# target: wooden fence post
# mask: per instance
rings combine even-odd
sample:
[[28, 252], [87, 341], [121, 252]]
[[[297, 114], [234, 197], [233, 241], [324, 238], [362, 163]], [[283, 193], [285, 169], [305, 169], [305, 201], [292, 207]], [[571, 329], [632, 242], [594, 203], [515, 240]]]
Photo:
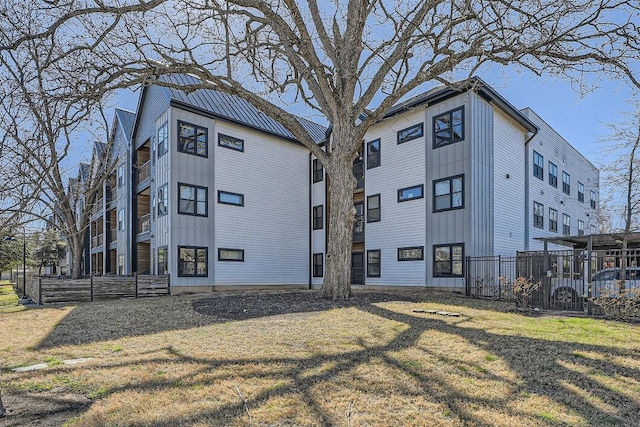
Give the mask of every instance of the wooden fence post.
[[136, 271], [135, 276], [135, 298], [138, 298], [138, 274]]
[[93, 274], [91, 274], [90, 277], [90, 299], [92, 303], [94, 300], [94, 295], [93, 278]]
[[42, 305], [42, 279], [41, 276], [38, 280], [38, 305]]

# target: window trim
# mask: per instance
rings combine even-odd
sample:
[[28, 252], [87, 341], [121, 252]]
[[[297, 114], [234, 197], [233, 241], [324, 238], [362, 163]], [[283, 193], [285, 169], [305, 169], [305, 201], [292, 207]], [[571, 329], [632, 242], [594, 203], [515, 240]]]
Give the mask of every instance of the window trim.
[[[366, 163], [366, 168], [367, 170], [382, 166], [381, 165], [381, 139], [377, 138], [366, 143], [366, 158], [367, 156]], [[378, 149], [377, 153], [371, 154], [370, 149], [371, 144], [376, 142], [378, 143]], [[371, 166], [371, 158], [377, 158], [377, 163]]]
[[[117, 230], [120, 231], [124, 231], [126, 227], [125, 221], [126, 222], [125, 208], [120, 208], [122, 209], [118, 210], [117, 217], [118, 225]], [[122, 213], [122, 220], [120, 217]]]
[[[584, 191], [585, 190], [584, 185], [582, 182], [578, 181], [578, 192], [577, 197], [579, 202], [584, 203], [585, 196]], [[582, 188], [582, 192], [581, 190]]]
[[[312, 230], [322, 230], [324, 225], [324, 207], [322, 204], [320, 205], [313, 206], [312, 213]], [[317, 212], [321, 213], [319, 214], [321, 215], [316, 215]]]
[[[452, 243], [448, 244], [433, 244], [433, 257], [432, 274], [434, 278], [455, 278], [464, 277], [465, 273], [465, 247], [464, 243]], [[436, 249], [442, 247], [450, 247], [450, 257], [453, 253], [452, 248], [459, 245], [462, 249], [462, 256], [461, 263], [462, 269], [461, 274], [453, 274], [453, 258], [451, 257], [449, 261], [451, 268], [451, 274], [436, 274], [436, 267], [435, 269], [436, 261]]]
[[312, 164], [312, 183], [315, 183], [322, 182], [324, 178], [324, 168], [319, 160], [320, 159], [314, 158]]
[[[168, 152], [169, 140], [169, 130], [168, 121], [166, 121], [158, 128], [157, 135], [157, 158], [161, 157]], [[162, 144], [161, 146], [162, 140], [160, 136], [160, 132], [164, 129], [164, 135], [165, 137], [163, 146]]]
[[[403, 188], [397, 190], [397, 201], [398, 203], [405, 202], [413, 200], [420, 199], [424, 198], [424, 184], [419, 184], [421, 185], [416, 185]], [[421, 194], [422, 195], [404, 199], [401, 197], [403, 192], [407, 190], [413, 189], [415, 188], [420, 188], [421, 190]]]
[[[158, 187], [157, 193], [158, 193], [156, 210], [157, 212], [157, 217], [161, 217], [169, 214], [168, 210], [169, 206], [168, 205], [169, 201], [168, 190], [169, 189], [168, 182]], [[161, 202], [163, 202], [165, 209], [164, 213], [160, 213], [160, 206]], [[162, 193], [163, 197], [160, 197], [160, 193]]]
[[[218, 146], [229, 149], [231, 150], [240, 152], [244, 152], [244, 140], [233, 136], [221, 133], [218, 133]], [[241, 148], [238, 148], [221, 143], [221, 138], [228, 138], [236, 142], [240, 142], [241, 144]]]
[[[433, 136], [432, 144], [432, 148], [435, 149], [439, 148], [459, 142], [465, 140], [465, 107], [464, 105], [438, 114], [432, 117], [432, 138]], [[435, 125], [437, 119], [448, 114], [449, 116], [450, 125], [452, 122], [452, 114], [457, 111], [461, 111], [462, 115], [462, 133], [460, 138], [453, 138], [453, 127], [451, 124], [451, 137], [449, 142], [437, 145], [436, 133], [437, 134]]]
[[[313, 253], [312, 266], [312, 277], [317, 278], [325, 277], [324, 276], [324, 254], [322, 253]], [[318, 258], [320, 262], [318, 264], [317, 262]], [[318, 273], [318, 269], [320, 270]]]
[[578, 236], [583, 236], [585, 233], [585, 231], [584, 227], [585, 225], [584, 221], [579, 219], [577, 222], [578, 222], [577, 229], [578, 227]]
[[[400, 130], [397, 133], [397, 145], [399, 145], [419, 138], [424, 137], [424, 122], [419, 123]], [[414, 129], [418, 129], [419, 127], [420, 131], [419, 135], [412, 136], [408, 138], [403, 138], [401, 137], [401, 133], [413, 130]]]
[[[177, 197], [178, 197], [177, 204], [178, 202], [177, 209], [179, 215], [185, 215], [201, 217], [208, 217], [208, 187], [200, 186], [186, 183], [182, 182], [178, 182]], [[195, 189], [204, 189], [206, 198], [205, 199], [205, 214], [197, 214], [197, 206], [198, 202], [197, 195], [197, 191], [195, 192], [196, 198], [194, 201], [194, 206], [195, 210], [194, 213], [187, 212], [181, 211], [180, 202], [182, 200], [180, 196], [180, 192], [181, 186], [191, 187]]]
[[[433, 201], [432, 199], [433, 210], [432, 208], [433, 213], [444, 212], [455, 210], [464, 209], [465, 205], [464, 203], [465, 195], [465, 191], [464, 174], [460, 174], [458, 175], [452, 176], [439, 179], [433, 181]], [[437, 183], [447, 181], [452, 181], [461, 177], [462, 183], [462, 202], [461, 206], [452, 207], [452, 199], [454, 193], [450, 191], [449, 196], [449, 208], [437, 209], [436, 200], [436, 187]], [[450, 189], [452, 188], [450, 183]]]
[[[420, 261], [424, 260], [424, 246], [413, 246], [411, 247], [403, 247], [397, 248], [397, 261], [399, 262], [412, 261]], [[401, 253], [402, 251], [411, 250], [417, 250], [415, 249], [419, 249], [421, 254], [419, 258], [409, 258], [401, 257]]]
[[[177, 150], [178, 152], [196, 156], [204, 158], [208, 158], [208, 148], [209, 144], [208, 133], [208, 128], [206, 127], [187, 122], [186, 121], [178, 120], [177, 123]], [[193, 127], [196, 136], [196, 140], [194, 142], [194, 148], [193, 152], [183, 149], [180, 141], [181, 135], [180, 131], [183, 124], [184, 125]], [[197, 153], [197, 129], [199, 128], [204, 129], [205, 137], [205, 154], [203, 155]]]
[[[558, 210], [553, 208], [549, 207], [549, 231], [558, 233]], [[555, 220], [553, 220], [552, 212], [555, 212]], [[552, 228], [552, 224], [556, 224], [554, 228]]]
[[[366, 270], [367, 277], [376, 278], [380, 278], [381, 276], [381, 250], [379, 249], [374, 249], [370, 250], [367, 250], [366, 261]], [[370, 267], [369, 256], [370, 253], [377, 253], [378, 255], [378, 263], [372, 265], [376, 265], [378, 266], [378, 270], [377, 274], [375, 274], [370, 271]]]
[[[209, 264], [208, 257], [208, 247], [195, 246], [185, 245], [177, 245], [177, 256], [178, 264], [177, 273], [178, 277], [208, 277]], [[181, 263], [180, 252], [181, 249], [195, 249], [195, 264], [194, 274], [186, 274], [182, 273], [180, 267]], [[204, 274], [197, 274], [197, 261], [199, 249], [205, 252], [205, 256], [206, 262], [205, 264], [206, 268]]]
[[[244, 249], [232, 248], [218, 248], [218, 261], [223, 262], [245, 262], [245, 251]], [[232, 251], [240, 253], [242, 255], [241, 259], [235, 259], [223, 258], [221, 256], [221, 252], [224, 251]]]
[[[549, 183], [552, 187], [557, 188], [558, 184], [558, 168], [556, 164], [550, 161], [548, 163], [549, 170], [548, 174], [549, 178]], [[553, 169], [555, 169], [555, 173], [552, 173], [552, 166], [553, 164]], [[552, 179], [553, 177], [553, 181], [552, 183]]]
[[[222, 204], [234, 206], [238, 206], [243, 207], [244, 205], [244, 195], [239, 193], [235, 193], [221, 190], [218, 190], [217, 195], [217, 203]], [[221, 195], [223, 194], [233, 196], [237, 196], [240, 198], [240, 202], [236, 203], [224, 201], [221, 200]]]
[[[541, 180], [544, 180], [544, 156], [539, 153], [535, 150], [533, 150], [533, 176]], [[537, 164], [535, 159], [539, 157], [541, 165]]]
[[[570, 174], [565, 171], [563, 171], [562, 179], [563, 185], [562, 192], [568, 195], [572, 194], [571, 193], [570, 176]], [[565, 176], [567, 177], [567, 181], [565, 183]]]
[[[379, 193], [377, 194], [367, 196], [367, 212], [366, 210], [367, 223], [371, 223], [380, 222], [381, 220], [381, 194]], [[377, 197], [378, 201], [378, 207], [376, 208], [371, 209], [370, 206], [370, 199], [375, 198]], [[377, 219], [371, 219], [371, 214], [369, 213], [373, 210], [377, 210], [378, 214], [377, 215]]]
[[[563, 235], [568, 236], [570, 236], [571, 221], [570, 216], [565, 213], [563, 213]], [[568, 224], [565, 224], [565, 218], [568, 219]], [[565, 231], [565, 227], [567, 227], [568, 231]]]
[[[164, 245], [166, 246], [161, 246], [157, 248], [157, 252], [156, 265], [158, 275], [162, 275], [169, 274], [168, 257], [169, 252], [168, 250], [168, 246]], [[164, 263], [166, 273], [161, 273], [160, 270], [160, 251], [164, 249], [164, 258], [165, 256]]]
[[[544, 204], [534, 201], [533, 202], [533, 225], [534, 227], [544, 229]], [[538, 212], [538, 214], [535, 213]]]
[[592, 209], [596, 209], [596, 193], [594, 190], [590, 190], [590, 205]]
[[125, 184], [126, 178], [125, 180], [126, 170], [126, 163], [122, 163], [118, 165], [117, 176], [117, 181], [118, 179], [117, 186], [118, 188], [123, 187]]

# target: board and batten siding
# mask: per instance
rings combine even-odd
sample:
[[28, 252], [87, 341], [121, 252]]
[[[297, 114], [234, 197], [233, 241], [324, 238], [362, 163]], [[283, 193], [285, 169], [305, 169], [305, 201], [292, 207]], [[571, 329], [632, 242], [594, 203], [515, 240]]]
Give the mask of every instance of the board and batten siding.
[[[172, 159], [177, 161], [176, 165], [180, 164], [177, 159], [187, 154], [177, 152], [178, 136], [177, 119], [173, 120], [172, 110], [168, 110], [156, 120], [155, 146], [154, 150], [156, 160], [152, 174], [155, 178], [154, 186], [155, 196], [152, 201], [154, 204], [151, 208], [153, 223], [154, 246], [153, 249], [155, 262], [151, 269], [158, 275], [158, 248], [167, 246], [168, 258], [170, 264], [172, 258], [177, 261], [177, 246], [172, 245], [171, 224], [171, 219], [177, 215], [178, 194], [177, 183], [172, 185], [171, 176]], [[168, 133], [167, 152], [158, 158], [157, 146], [158, 142], [158, 131], [164, 123], [167, 123]], [[167, 197], [168, 205], [167, 214], [162, 216], [158, 216], [158, 189], [167, 183]], [[172, 270], [169, 268], [169, 272], [177, 272], [177, 269]], [[177, 274], [173, 274], [174, 279], [177, 279]], [[211, 146], [211, 138], [209, 138], [209, 146]]]
[[[426, 229], [425, 218], [427, 208], [430, 204], [427, 197], [398, 203], [398, 189], [420, 185], [424, 186], [423, 194], [426, 194], [429, 183], [425, 181], [425, 136], [397, 145], [397, 131], [424, 122], [424, 131], [428, 132], [429, 127], [425, 120], [424, 108], [419, 107], [397, 117], [387, 119], [371, 127], [365, 136], [365, 167], [366, 169], [366, 142], [380, 138], [380, 166], [365, 170], [365, 284], [370, 285], [397, 286], [425, 286], [425, 260], [407, 261], [397, 261], [397, 249], [403, 247], [425, 246], [425, 237]], [[366, 277], [366, 250], [380, 250], [381, 260], [380, 277]], [[367, 196], [380, 194], [380, 202], [381, 222], [366, 223]]]
[[[125, 134], [121, 124], [118, 122], [114, 138], [114, 144], [118, 157], [116, 169], [116, 188], [112, 190], [112, 195], [116, 196], [116, 212], [115, 223], [110, 226], [116, 229], [116, 272], [118, 272], [118, 264], [120, 255], [124, 255], [124, 274], [131, 274], [132, 269], [130, 248], [132, 216], [131, 205], [131, 167], [130, 144], [129, 137]], [[118, 179], [117, 175], [119, 166], [124, 164], [124, 186], [118, 186]], [[118, 230], [118, 213], [124, 209], [124, 230]]]
[[166, 88], [153, 85], [145, 88], [144, 99], [142, 99], [142, 103], [139, 107], [138, 115], [133, 137], [136, 139], [133, 142], [135, 149], [139, 148], [148, 140], [154, 137], [156, 130], [156, 122], [160, 116], [168, 110], [170, 105], [170, 100]]
[[525, 245], [525, 186], [525, 145], [528, 135], [525, 129], [499, 109], [495, 109], [493, 122], [494, 130], [494, 189], [493, 193], [494, 217], [494, 251], [485, 255], [515, 256], [516, 252], [524, 249]]
[[[323, 277], [312, 277], [312, 284], [314, 288], [319, 288], [323, 282], [324, 274], [326, 271], [326, 245], [325, 238], [327, 217], [326, 212], [326, 191], [327, 177], [326, 172], [323, 167], [323, 181], [311, 184], [311, 204], [307, 222], [309, 227], [312, 231], [312, 247], [311, 256], [315, 253], [322, 253], [324, 257], [323, 260]], [[325, 211], [323, 217], [324, 224], [322, 230], [312, 230], [313, 210], [313, 206], [322, 205]], [[316, 156], [311, 156], [310, 172], [312, 175], [313, 161]], [[310, 263], [311, 269], [313, 266], [313, 258], [311, 258]]]
[[[526, 208], [528, 215], [526, 223], [527, 235], [525, 250], [543, 250], [543, 242], [535, 239], [542, 237], [558, 237], [563, 235], [563, 214], [569, 214], [571, 223], [571, 235], [578, 235], [578, 220], [583, 220], [585, 227], [585, 235], [590, 233], [590, 226], [595, 224], [598, 228], [596, 210], [590, 207], [590, 190], [596, 191], [596, 200], [599, 200], [599, 170], [532, 110], [527, 108], [521, 112], [539, 127], [539, 133], [527, 144], [528, 170], [526, 177], [529, 187], [529, 195]], [[544, 228], [533, 227], [533, 201], [544, 204]], [[533, 175], [533, 150], [544, 156], [544, 172], [542, 181]], [[558, 166], [558, 184], [557, 189], [549, 184], [549, 160]], [[558, 213], [558, 232], [549, 231], [549, 208], [557, 209]], [[562, 187], [562, 171], [570, 173], [570, 196], [564, 193]], [[585, 195], [584, 202], [578, 202], [578, 182], [582, 182], [585, 187]], [[549, 250], [569, 248], [551, 244]]]
[[[301, 145], [225, 121], [218, 120], [215, 131], [210, 134], [210, 152], [214, 157], [215, 186], [210, 187], [210, 201], [214, 214], [209, 220], [213, 222], [216, 239], [209, 256], [214, 258], [215, 285], [287, 285], [308, 286], [310, 268], [309, 243], [309, 151]], [[244, 140], [244, 153], [216, 145], [218, 132]], [[217, 203], [217, 190], [244, 194], [244, 207]], [[217, 255], [218, 248], [244, 249], [244, 262], [218, 261]]]

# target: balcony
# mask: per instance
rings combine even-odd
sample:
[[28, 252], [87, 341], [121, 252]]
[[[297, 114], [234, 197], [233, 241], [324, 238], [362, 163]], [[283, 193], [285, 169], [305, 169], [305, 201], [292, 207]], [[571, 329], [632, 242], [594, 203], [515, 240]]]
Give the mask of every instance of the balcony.
[[147, 214], [142, 216], [138, 218], [138, 234], [147, 233], [150, 231], [150, 227], [151, 217], [150, 213]]
[[93, 236], [91, 242], [91, 246], [92, 248], [96, 248], [102, 246], [103, 246], [104, 239], [104, 235], [103, 234], [99, 234], [101, 235]]
[[365, 176], [364, 168], [364, 164], [362, 160], [356, 160], [353, 165], [353, 174], [357, 181], [356, 190], [363, 189], [364, 187], [364, 174]]
[[356, 220], [353, 227], [353, 243], [359, 243], [364, 242], [365, 238], [365, 227], [364, 216], [360, 215], [356, 215]]
[[92, 214], [96, 214], [102, 211], [104, 206], [104, 198], [101, 197], [101, 198], [96, 201], [92, 208]]
[[137, 182], [138, 184], [144, 181], [150, 177], [150, 160], [147, 160], [147, 161], [138, 167], [138, 180]]

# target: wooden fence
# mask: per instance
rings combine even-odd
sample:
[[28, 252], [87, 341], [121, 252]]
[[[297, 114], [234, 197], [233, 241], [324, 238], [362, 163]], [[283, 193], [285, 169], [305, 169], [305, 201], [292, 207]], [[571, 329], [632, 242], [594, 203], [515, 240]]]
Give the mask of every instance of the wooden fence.
[[104, 276], [92, 276], [88, 278], [79, 279], [39, 277], [33, 278], [27, 278], [27, 295], [39, 304], [90, 301], [110, 299], [148, 297], [156, 296], [171, 295], [170, 275], [146, 275], [118, 276], [106, 275]]

